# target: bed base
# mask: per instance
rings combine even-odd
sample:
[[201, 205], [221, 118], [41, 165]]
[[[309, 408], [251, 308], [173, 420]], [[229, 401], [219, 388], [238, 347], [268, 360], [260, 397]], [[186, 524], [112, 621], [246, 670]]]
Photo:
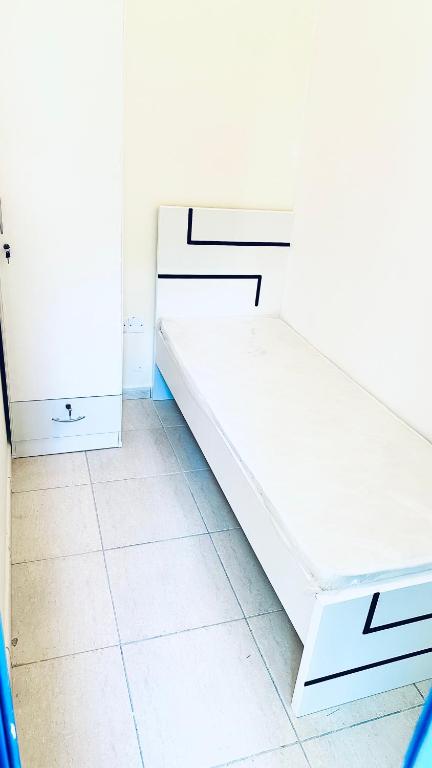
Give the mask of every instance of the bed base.
[[[163, 399], [174, 395], [254, 550], [303, 643], [304, 648], [292, 702], [294, 713], [299, 716], [432, 677], [432, 571], [382, 582], [324, 591], [305, 572], [296, 555], [275, 523], [236, 456], [208, 414], [195, 397], [161, 334], [156, 332], [156, 375], [153, 397]], [[202, 208], [162, 207], [159, 212], [157, 302], [156, 317], [196, 317], [216, 315], [279, 315], [292, 225], [292, 213], [288, 211], [247, 211]]]
[[292, 704], [295, 715], [300, 716], [432, 677], [432, 573], [414, 574], [384, 582], [364, 584], [343, 589], [324, 591], [314, 586], [276, 525], [246, 474], [241, 464], [212, 420], [196, 399], [165, 342], [161, 333], [157, 331], [156, 346], [156, 363], [181, 409], [243, 529], [303, 643], [304, 649], [298, 673]]

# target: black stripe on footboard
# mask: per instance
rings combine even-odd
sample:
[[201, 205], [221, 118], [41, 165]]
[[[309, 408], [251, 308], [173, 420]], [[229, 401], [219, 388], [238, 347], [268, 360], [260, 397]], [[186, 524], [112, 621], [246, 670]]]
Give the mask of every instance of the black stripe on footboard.
[[236, 275], [206, 274], [177, 274], [159, 273], [157, 278], [164, 279], [214, 279], [218, 280], [231, 279], [237, 280], [244, 279], [251, 279], [256, 280], [255, 306], [256, 308], [259, 304], [262, 280], [262, 275], [258, 274], [250, 275], [242, 275], [234, 274]]
[[417, 616], [372, 627], [372, 623], [380, 596], [379, 592], [373, 594], [362, 634], [366, 635], [367, 634], [383, 631], [410, 624], [431, 619], [432, 619], [432, 613], [420, 615]]
[[266, 247], [290, 247], [290, 242], [256, 241], [235, 241], [213, 240], [195, 240], [192, 235], [193, 217], [193, 208], [188, 208], [188, 215], [187, 240], [187, 245], [197, 245], [228, 246], [236, 246], [257, 247], [261, 246]]
[[400, 661], [411, 658], [427, 654], [432, 652], [432, 647], [397, 656], [364, 665], [317, 678], [309, 680], [304, 683], [305, 687], [318, 684], [349, 675], [375, 668]]

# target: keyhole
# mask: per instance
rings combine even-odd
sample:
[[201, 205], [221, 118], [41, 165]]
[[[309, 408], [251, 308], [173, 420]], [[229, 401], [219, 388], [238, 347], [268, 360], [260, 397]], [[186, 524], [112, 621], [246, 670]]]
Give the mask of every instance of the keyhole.
[[72, 413], [72, 408], [71, 404], [66, 404], [65, 406], [69, 414], [69, 418], [71, 419]]

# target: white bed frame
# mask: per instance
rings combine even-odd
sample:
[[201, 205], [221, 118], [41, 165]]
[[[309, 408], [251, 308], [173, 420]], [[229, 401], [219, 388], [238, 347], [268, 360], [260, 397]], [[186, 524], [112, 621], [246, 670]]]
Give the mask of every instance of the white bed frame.
[[[428, 572], [340, 589], [324, 591], [314, 586], [293, 551], [286, 544], [261, 498], [214, 422], [197, 400], [158, 328], [157, 322], [154, 399], [175, 397], [204, 454], [304, 645], [292, 703], [295, 714], [299, 716], [432, 677], [432, 572]], [[157, 301], [157, 317], [199, 317], [203, 315], [244, 315], [261, 314], [278, 316], [285, 269], [286, 248], [289, 242], [292, 219], [291, 212], [253, 211], [172, 207], [162, 207], [159, 216]]]

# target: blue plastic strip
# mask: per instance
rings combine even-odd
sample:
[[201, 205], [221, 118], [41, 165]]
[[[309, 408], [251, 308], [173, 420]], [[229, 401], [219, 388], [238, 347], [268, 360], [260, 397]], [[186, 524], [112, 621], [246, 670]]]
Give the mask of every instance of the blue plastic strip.
[[2, 624], [0, 620], [0, 764], [1, 768], [21, 768], [15, 721], [6, 654]]
[[408, 749], [405, 759], [404, 768], [431, 768], [432, 764], [432, 691], [426, 700]]
[[173, 399], [173, 396], [169, 388], [158, 367], [155, 366], [153, 387], [152, 390], [152, 400], [162, 400]]
[[10, 762], [7, 747], [4, 729], [3, 727], [0, 727], [0, 764], [1, 768], [10, 768]]

